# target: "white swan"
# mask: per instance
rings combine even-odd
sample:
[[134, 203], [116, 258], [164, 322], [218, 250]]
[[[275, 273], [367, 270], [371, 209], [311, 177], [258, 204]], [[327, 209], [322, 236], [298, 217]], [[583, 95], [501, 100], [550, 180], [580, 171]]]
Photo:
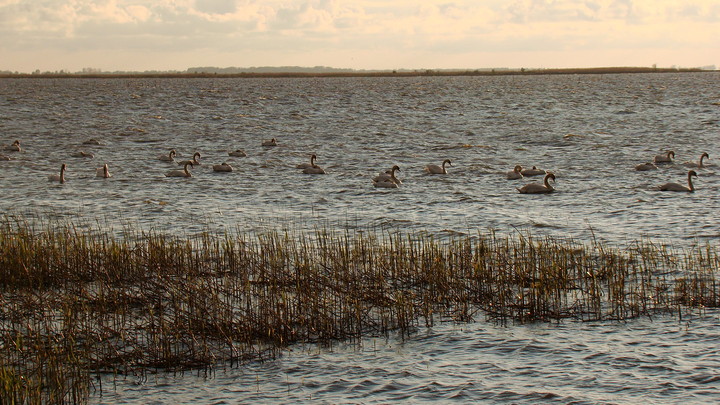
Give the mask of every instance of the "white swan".
[[12, 143], [12, 144], [5, 146], [4, 150], [6, 151], [15, 152], [19, 152], [22, 150], [20, 146], [20, 142], [21, 141], [17, 140]]
[[646, 163], [639, 164], [635, 166], [635, 170], [638, 171], [643, 171], [656, 170], [658, 169], [656, 165], [654, 163], [650, 162], [646, 162]]
[[447, 164], [451, 166], [452, 166], [451, 162], [449, 159], [445, 159], [442, 164], [442, 166], [440, 166], [432, 164], [427, 165], [425, 168], [426, 171], [431, 174], [447, 174], [447, 171], [445, 165]]
[[79, 151], [72, 154], [73, 157], [87, 158], [92, 159], [94, 158], [94, 154], [82, 151]]
[[103, 167], [97, 168], [96, 171], [96, 177], [109, 178], [113, 176], [109, 173], [108, 165], [104, 163]]
[[386, 173], [381, 173], [372, 180], [375, 182], [381, 182], [390, 181], [398, 185], [403, 183], [395, 176], [395, 172], [401, 169], [395, 164], [390, 170], [385, 172]]
[[247, 156], [246, 152], [240, 149], [238, 149], [234, 151], [228, 153], [229, 156], [236, 157], [245, 157]]
[[542, 169], [538, 169], [535, 165], [530, 169], [523, 169], [520, 173], [524, 176], [533, 176], [546, 174], [546, 171]]
[[158, 158], [160, 161], [169, 162], [175, 162], [176, 151], [175, 149], [171, 149], [167, 155], [163, 154], [158, 156]]
[[277, 139], [273, 138], [270, 140], [266, 140], [262, 142], [262, 146], [266, 146], [267, 147], [272, 146], [276, 146], [278, 145], [276, 140]]
[[521, 172], [522, 170], [522, 166], [518, 165], [516, 165], [513, 171], [511, 171], [507, 172], [506, 177], [509, 180], [513, 180], [520, 179], [524, 177]]
[[218, 172], [232, 172], [233, 170], [232, 166], [227, 163], [228, 162], [224, 162], [221, 164], [217, 165], [213, 165], [213, 171]]
[[664, 155], [656, 155], [654, 158], [654, 163], [668, 163], [673, 162], [675, 155], [674, 151], [670, 150]]
[[190, 166], [201, 165], [201, 164], [197, 159], [201, 157], [201, 155], [199, 152], [195, 152], [192, 160], [188, 160], [180, 162], [177, 163], [180, 165], [187, 165], [188, 163], [192, 165]]
[[188, 161], [187, 163], [184, 163], [184, 170], [172, 170], [166, 173], [165, 176], [168, 177], [192, 177], [192, 176], [188, 169], [188, 166], [192, 167], [193, 165], [192, 163]]
[[544, 177], [543, 184], [533, 183], [527, 184], [522, 187], [517, 189], [520, 193], [525, 194], [542, 194], [554, 192], [554, 188], [549, 184], [549, 179], [555, 180], [555, 175], [552, 173], [547, 173]]
[[709, 159], [708, 153], [704, 152], [703, 152], [698, 162], [689, 161], [683, 163], [684, 166], [694, 168], [701, 168], [705, 167], [702, 160], [706, 158]]
[[693, 170], [688, 171], [688, 185], [687, 187], [677, 183], [667, 183], [661, 186], [660, 187], [660, 191], [665, 191], [686, 192], [694, 192], [694, 187], [692, 183], [692, 178], [693, 176], [697, 177], [697, 173]]
[[58, 182], [63, 183], [65, 182], [65, 178], [66, 164], [63, 163], [60, 170], [60, 174], [55, 174], [51, 175], [48, 177], [50, 181]]

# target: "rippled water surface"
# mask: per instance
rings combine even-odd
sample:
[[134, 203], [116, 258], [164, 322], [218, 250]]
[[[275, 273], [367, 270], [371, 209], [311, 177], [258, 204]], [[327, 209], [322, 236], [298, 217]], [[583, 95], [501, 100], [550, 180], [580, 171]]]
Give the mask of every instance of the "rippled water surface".
[[[684, 248], [698, 242], [716, 243], [720, 230], [720, 165], [720, 76], [716, 73], [472, 77], [244, 79], [0, 79], [0, 144], [21, 140], [23, 152], [0, 151], [13, 160], [0, 160], [0, 209], [4, 213], [87, 221], [111, 229], [127, 226], [185, 235], [204, 230], [249, 231], [283, 226], [305, 231], [319, 226], [428, 231], [444, 235], [484, 232], [491, 228], [507, 234], [519, 230], [586, 241], [594, 236], [618, 246], [645, 237]], [[211, 378], [157, 376], [142, 385], [127, 379], [95, 402], [291, 402], [313, 399], [323, 402], [383, 402], [396, 399], [519, 402], [641, 402], [645, 397], [656, 403], [717, 401], [717, 318], [712, 316], [685, 325], [674, 320], [634, 321], [624, 324], [579, 324], [494, 327], [486, 324], [442, 325], [406, 340], [366, 340], [361, 347], [338, 347], [333, 350], [294, 348], [278, 361], [218, 372]], [[522, 196], [515, 188], [539, 178], [508, 181], [504, 174], [517, 164], [543, 168], [556, 173], [555, 194]], [[709, 153], [709, 167], [697, 168], [696, 193], [657, 192], [658, 185], [669, 181], [686, 183], [688, 169], [681, 163], [698, 159], [702, 152]], [[164, 173], [179, 166], [157, 160], [173, 148], [181, 160], [200, 152], [202, 165], [192, 168], [193, 178], [167, 178]], [[370, 179], [397, 163], [403, 183], [399, 189], [375, 189]], [[676, 162], [650, 172], [635, 172], [634, 166], [668, 150], [676, 151]], [[295, 166], [308, 160], [313, 153], [327, 175], [303, 175]], [[422, 168], [450, 159], [449, 175], [427, 175]], [[63, 162], [68, 166], [66, 184], [47, 181]], [[227, 161], [236, 169], [231, 173], [214, 173], [210, 166]], [[112, 179], [96, 178], [94, 169], [108, 163]], [[276, 137], [279, 147], [262, 148], [261, 141]], [[227, 152], [244, 148], [248, 157], [230, 157]], [[80, 150], [95, 154], [93, 159], [73, 157]], [[82, 144], [93, 138], [101, 145]]]

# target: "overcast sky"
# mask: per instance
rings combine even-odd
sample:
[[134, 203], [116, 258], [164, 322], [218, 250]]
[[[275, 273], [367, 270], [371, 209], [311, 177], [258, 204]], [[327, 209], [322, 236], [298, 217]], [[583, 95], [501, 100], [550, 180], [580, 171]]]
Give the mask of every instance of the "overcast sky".
[[21, 72], [66, 70], [72, 72], [95, 67], [106, 71], [183, 70], [195, 66], [240, 67], [265, 66], [325, 66], [360, 69], [521, 68], [628, 66], [689, 67], [720, 65], [720, 0], [356, 0], [0, 0], [0, 69]]

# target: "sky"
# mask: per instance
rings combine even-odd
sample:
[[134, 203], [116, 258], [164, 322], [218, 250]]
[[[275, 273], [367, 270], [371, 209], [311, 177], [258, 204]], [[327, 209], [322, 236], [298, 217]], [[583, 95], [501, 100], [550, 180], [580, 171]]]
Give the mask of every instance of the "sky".
[[184, 70], [191, 67], [320, 66], [360, 69], [451, 69], [613, 67], [620, 66], [697, 67], [720, 65], [720, 0], [346, 0], [0, 0], [0, 70], [28, 73], [36, 70], [76, 72], [88, 68], [112, 71]]

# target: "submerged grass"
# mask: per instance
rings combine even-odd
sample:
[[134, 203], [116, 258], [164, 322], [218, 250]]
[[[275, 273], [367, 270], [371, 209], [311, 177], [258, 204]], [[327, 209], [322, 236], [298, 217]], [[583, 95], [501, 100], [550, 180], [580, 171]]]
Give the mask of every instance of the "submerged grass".
[[410, 334], [415, 328], [445, 321], [464, 322], [482, 319], [498, 322], [548, 322], [571, 318], [585, 321], [620, 320], [663, 313], [682, 315], [694, 308], [720, 307], [718, 276], [720, 261], [716, 247], [708, 245], [679, 253], [649, 242], [639, 242], [624, 250], [595, 243], [590, 245], [547, 237], [480, 235], [438, 240], [431, 235], [388, 232], [336, 232], [323, 229], [307, 234], [273, 231], [250, 235], [214, 235], [206, 233], [189, 239], [142, 232], [119, 238], [99, 231], [79, 230], [71, 225], [47, 225], [37, 229], [23, 221], [6, 217], [0, 228], [0, 396], [4, 403], [53, 402], [84, 402], [96, 381], [91, 377], [100, 373], [143, 375], [150, 370], [206, 369], [220, 362], [234, 364], [274, 357], [285, 346], [299, 342], [325, 343], [394, 331]]

